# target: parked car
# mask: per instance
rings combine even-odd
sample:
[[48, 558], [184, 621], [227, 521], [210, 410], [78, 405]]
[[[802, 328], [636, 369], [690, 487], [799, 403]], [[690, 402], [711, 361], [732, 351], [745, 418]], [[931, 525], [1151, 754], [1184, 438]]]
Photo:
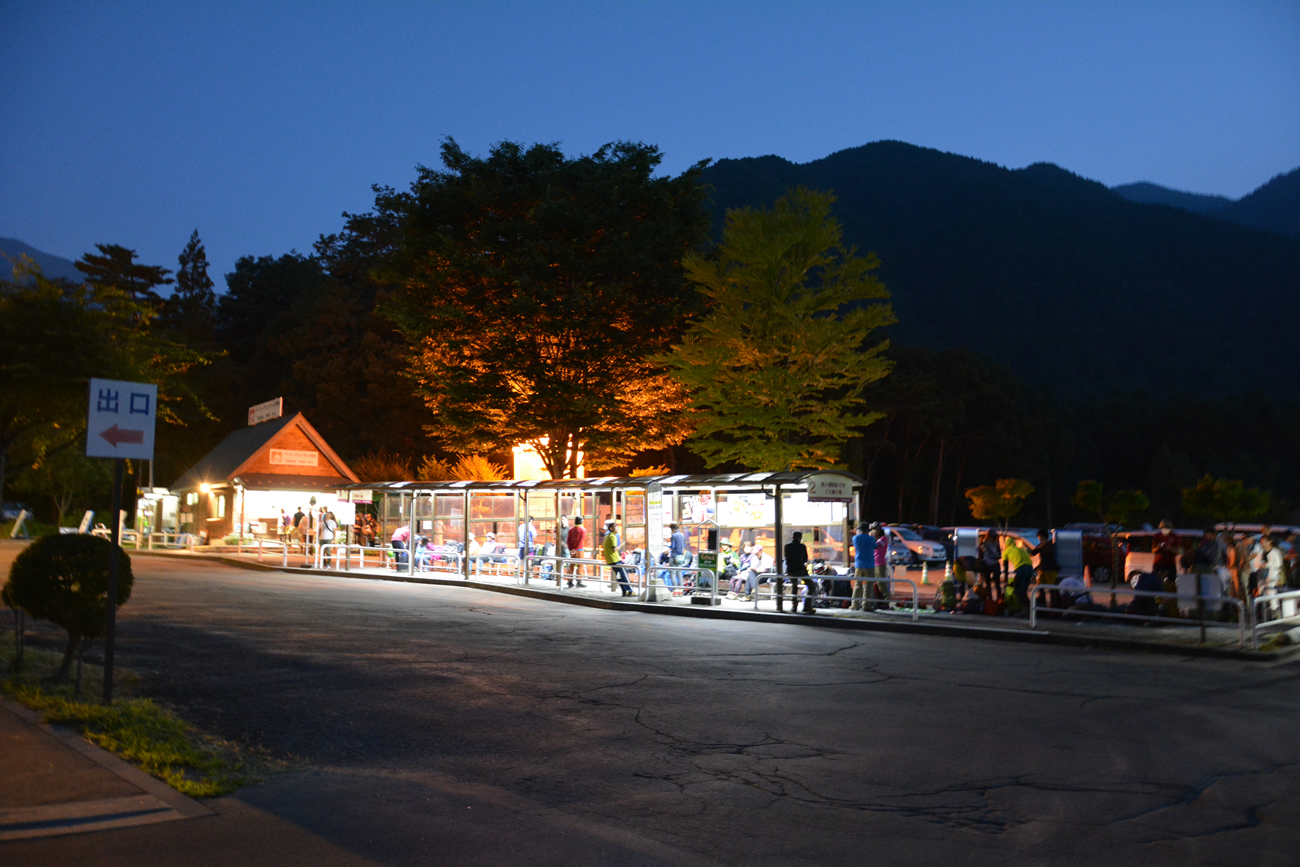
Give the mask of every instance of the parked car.
[[[1159, 531], [1151, 530], [1117, 532], [1115, 537], [1124, 555], [1124, 576], [1129, 580], [1139, 573], [1152, 571], [1154, 562], [1153, 539]], [[1203, 531], [1191, 529], [1175, 529], [1174, 533], [1179, 539], [1184, 552], [1194, 550], [1200, 543]], [[1176, 570], [1180, 574], [1186, 571], [1182, 564], [1181, 556]]]
[[[1091, 522], [1076, 522], [1065, 525], [1062, 529], [1081, 531], [1083, 544], [1083, 564], [1093, 583], [1098, 584], [1110, 583], [1112, 571], [1115, 567], [1114, 551], [1118, 545], [1114, 543], [1112, 535], [1124, 531], [1122, 526]], [[1121, 550], [1121, 566], [1123, 554]]]
[[906, 525], [887, 525], [882, 526], [890, 541], [889, 550], [889, 563], [894, 564], [900, 563], [914, 565], [924, 562], [945, 562], [947, 558], [946, 548], [942, 543], [924, 539], [920, 533]]
[[898, 525], [908, 527], [920, 535], [923, 540], [939, 543], [945, 548], [945, 560], [951, 561], [954, 557], [955, 545], [951, 530], [942, 527], [916, 524]]

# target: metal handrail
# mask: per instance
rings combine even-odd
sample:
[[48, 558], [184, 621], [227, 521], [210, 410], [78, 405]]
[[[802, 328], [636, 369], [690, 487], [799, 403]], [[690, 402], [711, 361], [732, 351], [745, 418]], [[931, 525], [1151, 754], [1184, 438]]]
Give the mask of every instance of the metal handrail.
[[538, 576], [539, 580], [546, 580], [550, 577], [554, 577], [558, 589], [564, 589], [562, 585], [566, 575], [560, 567], [567, 565], [584, 565], [604, 566], [608, 565], [602, 559], [563, 557], [556, 555], [529, 554], [519, 560], [521, 577], [524, 584], [529, 584], [533, 571], [533, 562], [550, 562], [555, 568], [549, 577], [545, 572], [539, 572]]
[[[912, 598], [911, 619], [915, 622], [919, 620], [919, 596], [917, 583], [910, 579], [891, 577], [877, 577], [857, 578], [839, 575], [831, 576], [825, 575], [791, 576], [773, 572], [757, 574], [760, 583], [756, 583], [753, 603], [756, 611], [760, 597], [762, 584], [761, 579], [779, 577], [783, 579], [793, 578], [800, 581], [805, 577], [811, 578], [815, 580], [829, 578], [833, 580], [864, 581], [871, 583], [904, 583], [910, 585], [912, 592]], [[840, 597], [827, 595], [823, 598], [834, 599], [847, 599], [852, 601], [852, 597]], [[796, 589], [794, 596], [797, 608], [798, 593]], [[770, 598], [775, 598], [775, 593], [770, 592], [766, 595]]]
[[[1122, 595], [1160, 599], [1172, 599], [1235, 605], [1238, 609], [1239, 646], [1244, 647], [1247, 611], [1241, 600], [1231, 596], [1205, 596], [1174, 591], [1139, 591], [1122, 584], [1111, 587], [1063, 587], [1058, 584], [1035, 584], [1028, 588], [1030, 628], [1037, 628], [1037, 611], [1068, 611], [1048, 606], [1040, 607], [1035, 604], [1035, 597], [1041, 593], [1050, 590], [1060, 591], [1076, 596], [1099, 594], [1106, 595]], [[1148, 615], [1122, 613], [1104, 609], [1087, 613], [1091, 616], [1134, 620], [1146, 622], [1163, 622], [1186, 626], [1199, 624], [1204, 640], [1204, 630], [1207, 623], [1204, 618], [1179, 618], [1165, 617], [1158, 614]]]
[[[1277, 626], [1288, 623], [1300, 621], [1300, 589], [1254, 597], [1250, 606], [1251, 618], [1252, 649], [1258, 649], [1260, 630]], [[1297, 614], [1279, 618], [1261, 621], [1259, 608], [1263, 604], [1292, 599], [1297, 600]]]

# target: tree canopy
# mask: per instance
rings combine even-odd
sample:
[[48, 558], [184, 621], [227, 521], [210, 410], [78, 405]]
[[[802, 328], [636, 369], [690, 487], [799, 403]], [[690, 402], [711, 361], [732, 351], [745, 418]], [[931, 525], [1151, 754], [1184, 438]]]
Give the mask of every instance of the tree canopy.
[[693, 324], [665, 360], [689, 394], [695, 431], [687, 445], [711, 467], [726, 463], [766, 470], [840, 467], [843, 444], [882, 414], [863, 410], [862, 389], [889, 373], [892, 364], [881, 355], [888, 343], [867, 344], [872, 331], [895, 321], [890, 305], [880, 302], [889, 295], [874, 273], [880, 263], [872, 253], [863, 258], [841, 245], [842, 229], [831, 213], [833, 195], [796, 188], [767, 210], [741, 209], [727, 212], [721, 245], [714, 256], [692, 254], [683, 261], [688, 277], [707, 299], [708, 312]]
[[150, 303], [142, 302], [114, 282], [77, 284], [45, 278], [36, 267], [27, 262], [16, 269], [13, 281], [0, 281], [0, 491], [4, 487], [9, 451], [20, 442], [40, 442], [39, 455], [49, 455], [77, 444], [84, 433], [88, 381], [92, 376], [155, 383], [159, 385], [159, 418], [176, 422], [175, 404], [183, 399], [198, 401], [183, 374], [208, 360], [206, 355], [159, 334], [153, 326], [158, 311]]
[[413, 345], [412, 367], [420, 393], [435, 416], [428, 431], [455, 451], [488, 453], [526, 442], [535, 446], [553, 477], [573, 476], [581, 459], [593, 470], [611, 466], [639, 451], [681, 441], [685, 434], [681, 391], [652, 357], [667, 350], [699, 302], [682, 277], [681, 258], [704, 243], [709, 228], [696, 166], [678, 177], [654, 177], [660, 151], [644, 144], [616, 143], [571, 160], [555, 145], [500, 143], [484, 159], [469, 155], [449, 138], [442, 146], [443, 171], [423, 167], [407, 193], [378, 188], [374, 213], [349, 219], [348, 231], [356, 234], [397, 227], [385, 280], [396, 288], [385, 307]]
[[1019, 479], [998, 479], [995, 484], [976, 487], [967, 490], [966, 495], [970, 502], [971, 515], [978, 520], [995, 520], [1005, 529], [1009, 520], [1021, 511], [1025, 499], [1036, 490], [1029, 482]]

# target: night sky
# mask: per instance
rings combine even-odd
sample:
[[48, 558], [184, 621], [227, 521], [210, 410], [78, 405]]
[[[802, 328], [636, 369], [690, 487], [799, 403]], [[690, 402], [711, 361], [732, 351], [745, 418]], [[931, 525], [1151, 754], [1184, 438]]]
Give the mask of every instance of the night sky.
[[102, 241], [138, 248], [144, 261], [171, 267], [194, 227], [205, 241], [219, 288], [237, 256], [308, 252], [319, 233], [339, 230], [342, 212], [369, 209], [372, 183], [406, 187], [417, 164], [435, 165], [444, 135], [477, 154], [501, 139], [558, 142], [573, 155], [622, 138], [658, 144], [672, 173], [702, 159], [776, 154], [801, 162], [879, 139], [898, 139], [1016, 167], [1046, 160], [1109, 185], [1145, 180], [1184, 190], [1238, 197], [1300, 163], [1300, 2], [934, 3], [911, 2], [285, 3], [93, 3], [0, 1], [0, 234], [73, 259]]

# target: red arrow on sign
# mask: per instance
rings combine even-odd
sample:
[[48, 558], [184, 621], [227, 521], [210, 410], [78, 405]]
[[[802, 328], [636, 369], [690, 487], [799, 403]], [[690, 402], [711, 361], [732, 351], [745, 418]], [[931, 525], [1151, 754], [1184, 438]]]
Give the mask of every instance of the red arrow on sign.
[[144, 431], [140, 430], [128, 430], [120, 429], [116, 423], [112, 427], [101, 432], [100, 436], [116, 448], [119, 444], [124, 443], [143, 444], [144, 440]]

